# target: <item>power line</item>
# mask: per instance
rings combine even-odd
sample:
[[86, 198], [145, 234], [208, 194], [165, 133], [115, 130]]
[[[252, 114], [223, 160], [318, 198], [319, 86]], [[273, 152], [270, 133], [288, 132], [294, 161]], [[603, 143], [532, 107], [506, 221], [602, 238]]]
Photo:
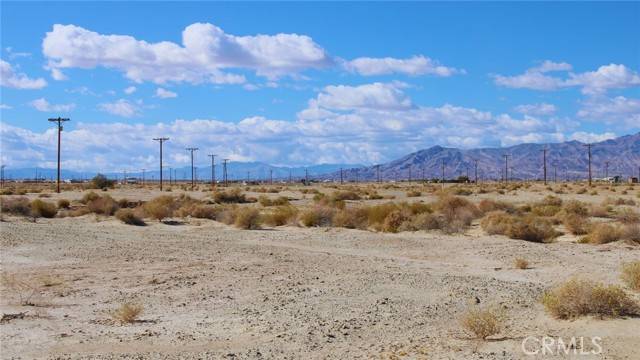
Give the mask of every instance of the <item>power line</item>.
[[49, 118], [48, 121], [57, 123], [58, 134], [57, 145], [57, 179], [56, 192], [60, 194], [60, 169], [61, 147], [61, 133], [63, 129], [62, 123], [71, 120], [68, 118], [63, 118], [59, 117], [57, 118]]
[[154, 141], [159, 141], [160, 147], [160, 191], [162, 191], [163, 181], [163, 143], [170, 139], [167, 137], [161, 137], [159, 138], [153, 138]]

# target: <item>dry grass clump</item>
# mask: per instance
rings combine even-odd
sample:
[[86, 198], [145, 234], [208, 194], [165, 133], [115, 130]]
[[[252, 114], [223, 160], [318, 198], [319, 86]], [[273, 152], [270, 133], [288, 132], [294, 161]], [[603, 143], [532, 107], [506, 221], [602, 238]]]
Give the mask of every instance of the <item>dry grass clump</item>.
[[290, 200], [286, 197], [282, 196], [280, 196], [274, 199], [271, 199], [266, 196], [263, 195], [258, 198], [258, 201], [262, 206], [266, 207], [273, 206], [279, 206], [288, 205]]
[[322, 206], [317, 205], [313, 207], [302, 211], [299, 215], [299, 220], [301, 224], [307, 227], [331, 226], [333, 217], [336, 211], [333, 207]]
[[638, 224], [630, 224], [622, 227], [620, 231], [622, 240], [625, 240], [640, 244], [640, 225]]
[[360, 195], [354, 191], [337, 191], [332, 194], [331, 197], [333, 201], [358, 200], [362, 199], [361, 198]]
[[223, 207], [214, 205], [196, 204], [191, 209], [190, 216], [197, 218], [203, 219], [218, 220], [219, 214], [223, 211]]
[[66, 199], [59, 199], [57, 202], [57, 207], [60, 209], [68, 209], [70, 206], [70, 201]]
[[534, 242], [550, 242], [560, 234], [555, 230], [551, 221], [547, 219], [533, 215], [519, 216], [510, 215], [504, 212], [491, 212], [481, 222], [481, 227], [490, 235], [496, 234], [505, 235], [511, 238]]
[[629, 263], [623, 264], [622, 269], [622, 273], [621, 278], [626, 285], [633, 290], [640, 291], [640, 261], [635, 261]]
[[597, 223], [592, 226], [586, 236], [580, 240], [581, 243], [600, 244], [604, 244], [617, 241], [621, 239], [621, 233], [620, 229], [613, 225], [606, 223]]
[[57, 214], [57, 207], [52, 203], [47, 202], [39, 199], [36, 199], [31, 202], [30, 208], [31, 206], [30, 215], [35, 218], [37, 217], [52, 218]]
[[86, 204], [89, 202], [97, 199], [100, 198], [100, 195], [92, 191], [88, 192], [89, 193], [84, 194], [80, 201], [81, 203]]
[[406, 192], [406, 196], [409, 197], [419, 197], [423, 194], [419, 191], [417, 190], [410, 190]]
[[151, 200], [144, 204], [143, 208], [146, 214], [147, 214], [151, 217], [160, 221], [168, 217], [171, 217], [177, 206], [175, 200], [172, 196], [166, 195], [162, 195]]
[[409, 220], [410, 218], [406, 211], [398, 210], [394, 210], [386, 216], [384, 221], [382, 225], [382, 231], [387, 232], [394, 233], [398, 232], [399, 228], [403, 225], [403, 223]]
[[8, 199], [4, 198], [0, 198], [0, 208], [2, 213], [6, 213], [16, 215], [29, 216], [31, 211], [31, 207], [29, 199], [25, 197], [17, 197]]
[[477, 205], [479, 210], [483, 213], [487, 213], [496, 211], [501, 210], [510, 213], [515, 213], [516, 209], [514, 205], [507, 202], [501, 201], [497, 201], [489, 199], [483, 199]]
[[588, 233], [591, 226], [591, 224], [588, 218], [584, 216], [572, 213], [563, 216], [562, 220], [563, 224], [569, 232], [575, 235], [583, 235]]
[[143, 306], [139, 304], [126, 303], [122, 305], [112, 313], [112, 317], [116, 320], [124, 324], [128, 324], [133, 323], [137, 320], [142, 313], [144, 308]]
[[96, 198], [87, 202], [87, 207], [90, 211], [94, 213], [99, 214], [110, 216], [114, 214], [118, 209], [118, 204], [111, 196], [107, 195], [103, 195]]
[[332, 220], [333, 226], [346, 228], [357, 229], [366, 229], [368, 225], [368, 217], [367, 208], [361, 207], [352, 207], [343, 209], [336, 212]]
[[498, 334], [503, 329], [504, 320], [503, 315], [494, 309], [488, 308], [474, 308], [467, 311], [460, 319], [460, 323], [466, 332], [478, 339], [482, 339], [484, 340], [491, 336]]
[[459, 232], [470, 226], [472, 221], [482, 215], [479, 209], [470, 201], [460, 197], [454, 196], [446, 196], [446, 195], [439, 198], [434, 207], [442, 216], [444, 220], [443, 225], [445, 225], [442, 230], [450, 233]]
[[634, 206], [636, 205], [635, 201], [631, 199], [618, 198], [612, 199], [614, 198], [607, 197], [603, 202], [602, 204], [606, 206], [607, 205], [612, 205], [619, 206], [623, 205]]
[[292, 224], [297, 217], [298, 211], [294, 206], [286, 205], [282, 206], [279, 206], [271, 210], [270, 212], [263, 214], [263, 220], [265, 224], [272, 226], [280, 226], [290, 224]]
[[244, 203], [248, 202], [246, 197], [239, 188], [235, 188], [230, 190], [224, 191], [217, 191], [213, 193], [213, 200], [217, 203]]
[[126, 209], [120, 209], [115, 212], [115, 217], [119, 220], [126, 224], [140, 226], [147, 225], [142, 218], [136, 214], [136, 212], [132, 209], [124, 208]]
[[526, 259], [520, 258], [516, 258], [514, 261], [514, 266], [515, 268], [525, 270], [523, 269], [528, 269], [529, 265], [529, 263]]
[[240, 229], [253, 230], [260, 229], [261, 222], [260, 213], [256, 208], [252, 207], [240, 207], [236, 209], [235, 214], [234, 226]]
[[607, 218], [611, 216], [612, 209], [611, 206], [599, 205], [591, 205], [589, 209], [589, 216], [594, 217], [596, 217]]
[[640, 308], [636, 302], [629, 296], [624, 291], [621, 287], [613, 285], [606, 285], [588, 280], [576, 279], [572, 279], [544, 294], [542, 302], [546, 310], [553, 316], [560, 319], [572, 319], [580, 316], [593, 315], [601, 317], [621, 317], [629, 315], [636, 315], [640, 314]]
[[632, 224], [639, 223], [640, 221], [640, 214], [639, 214], [632, 209], [630, 208], [622, 208], [617, 211], [615, 217], [618, 221], [624, 224]]

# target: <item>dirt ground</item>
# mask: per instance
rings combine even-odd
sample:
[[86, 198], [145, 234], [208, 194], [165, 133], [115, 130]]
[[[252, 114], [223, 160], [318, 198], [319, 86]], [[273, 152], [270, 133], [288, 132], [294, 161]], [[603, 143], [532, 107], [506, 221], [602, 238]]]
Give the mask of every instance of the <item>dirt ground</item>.
[[[640, 259], [640, 247], [619, 242], [602, 245], [579, 244], [573, 236], [565, 235], [549, 245], [485, 235], [476, 222], [465, 234], [448, 235], [438, 232], [406, 232], [391, 234], [337, 228], [265, 227], [260, 230], [240, 230], [211, 220], [191, 219], [170, 224], [148, 221], [148, 226], [128, 226], [112, 218], [90, 216], [31, 220], [7, 215], [0, 224], [0, 256], [3, 279], [0, 313], [15, 315], [0, 322], [0, 356], [4, 359], [56, 358], [253, 359], [514, 359], [561, 358], [592, 359], [640, 359], [640, 318], [557, 320], [546, 314], [540, 300], [545, 290], [574, 276], [620, 285], [620, 264]], [[488, 341], [473, 340], [461, 327], [458, 319], [467, 309], [489, 305], [503, 312], [507, 325], [500, 335]], [[535, 340], [544, 336], [568, 340], [572, 337], [601, 338], [602, 355], [526, 355], [522, 349], [523, 340], [529, 339], [528, 351], [536, 350]], [[113, 320], [111, 313], [126, 302], [145, 306], [139, 321], [124, 325]], [[519, 191], [515, 194], [485, 194], [469, 196], [473, 201], [486, 197], [522, 203], [538, 200], [549, 193]], [[114, 198], [151, 199], [158, 191], [123, 189], [109, 192]], [[599, 190], [599, 195], [558, 195], [590, 202], [601, 202], [608, 193]], [[531, 268], [522, 271], [513, 267], [514, 258], [528, 259]], [[82, 192], [68, 192], [50, 198], [80, 199]], [[295, 192], [275, 194], [295, 197], [304, 204], [305, 196]], [[400, 200], [405, 200], [403, 190], [388, 190]], [[428, 195], [410, 201], [431, 201]], [[638, 187], [625, 197], [636, 198]]]

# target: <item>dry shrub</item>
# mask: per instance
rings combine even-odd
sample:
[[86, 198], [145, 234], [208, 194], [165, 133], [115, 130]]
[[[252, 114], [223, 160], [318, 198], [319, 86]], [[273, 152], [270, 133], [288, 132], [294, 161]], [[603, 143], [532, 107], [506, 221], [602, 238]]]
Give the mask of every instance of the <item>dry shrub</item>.
[[116, 320], [122, 323], [132, 323], [136, 321], [143, 312], [143, 306], [139, 304], [126, 303], [122, 305], [112, 313], [112, 317]]
[[640, 244], [640, 225], [636, 224], [630, 224], [623, 226], [620, 231], [621, 239], [625, 240]]
[[528, 269], [529, 265], [529, 263], [526, 259], [520, 258], [516, 258], [514, 261], [514, 266], [515, 268], [525, 270], [523, 269]]
[[81, 203], [86, 204], [89, 202], [97, 199], [101, 196], [92, 191], [89, 192], [83, 195], [82, 199], [80, 201]]
[[489, 199], [482, 199], [478, 204], [478, 209], [483, 213], [487, 213], [496, 211], [500, 210], [505, 212], [512, 213], [516, 212], [515, 206], [507, 202], [501, 201], [496, 201]]
[[109, 216], [114, 214], [118, 209], [118, 204], [112, 197], [108, 195], [104, 195], [92, 200], [87, 203], [87, 208], [92, 212], [97, 214], [101, 214]]
[[289, 199], [283, 196], [280, 196], [274, 199], [271, 199], [266, 196], [262, 195], [258, 198], [258, 201], [261, 205], [265, 207], [274, 206], [279, 206], [288, 205], [289, 203]]
[[535, 204], [531, 208], [531, 212], [538, 216], [550, 217], [555, 215], [562, 210], [562, 201], [559, 197], [548, 195], [541, 201]]
[[235, 215], [235, 219], [234, 223], [235, 227], [242, 229], [251, 230], [259, 229], [261, 224], [260, 213], [256, 208], [250, 207], [239, 207], [236, 211]]
[[466, 199], [455, 196], [448, 196], [441, 196], [435, 204], [435, 209], [442, 214], [444, 221], [443, 231], [452, 233], [455, 232], [460, 232], [470, 225], [473, 220], [481, 215], [480, 211], [473, 203]]
[[621, 231], [616, 227], [610, 224], [604, 223], [599, 223], [592, 225], [587, 235], [579, 241], [583, 243], [600, 244], [604, 244], [620, 240], [621, 236]]
[[444, 226], [444, 221], [441, 215], [434, 214], [425, 212], [416, 215], [409, 221], [404, 222], [400, 227], [399, 231], [406, 231], [431, 230], [442, 229]]
[[615, 199], [608, 197], [603, 201], [603, 205], [614, 205], [618, 206], [625, 205], [634, 206], [636, 205], [634, 200], [630, 199], [618, 198]]
[[59, 199], [57, 202], [57, 207], [60, 209], [68, 209], [70, 206], [70, 201], [66, 199]]
[[632, 224], [639, 223], [640, 221], [640, 214], [639, 214], [632, 209], [630, 208], [623, 208], [619, 210], [618, 210], [615, 216], [616, 219], [620, 222], [624, 224]]
[[407, 197], [419, 197], [423, 194], [419, 191], [415, 190], [409, 190], [411, 191], [407, 191], [406, 194]]
[[331, 226], [333, 217], [336, 209], [324, 206], [315, 206], [307, 210], [302, 211], [299, 215], [299, 220], [301, 224], [307, 227], [322, 226]]
[[623, 264], [622, 269], [622, 273], [621, 277], [623, 281], [630, 288], [637, 291], [640, 291], [640, 261], [634, 261], [634, 262]]
[[214, 220], [218, 220], [219, 215], [223, 209], [221, 206], [209, 205], [201, 204], [197, 204], [192, 207], [190, 214], [191, 217], [197, 218]]
[[502, 314], [494, 309], [488, 308], [474, 308], [467, 311], [460, 319], [460, 323], [466, 332], [478, 339], [486, 339], [491, 336], [498, 334], [502, 329], [504, 321]]
[[176, 207], [176, 203], [174, 198], [168, 195], [164, 195], [155, 198], [151, 200], [144, 204], [143, 208], [146, 214], [147, 214], [151, 217], [160, 221], [168, 217], [171, 217]]
[[563, 216], [563, 224], [567, 229], [571, 233], [575, 235], [582, 235], [587, 234], [589, 230], [591, 225], [589, 219], [581, 215], [576, 214], [572, 213]]
[[354, 208], [347, 208], [337, 211], [334, 216], [332, 220], [333, 226], [340, 227], [355, 229], [366, 229], [368, 226], [368, 217], [367, 208], [356, 207]]
[[367, 208], [367, 221], [369, 226], [373, 226], [377, 230], [381, 230], [382, 224], [385, 220], [389, 213], [398, 209], [398, 205], [390, 202], [385, 203], [377, 205]]
[[8, 199], [4, 198], [0, 198], [0, 207], [2, 212], [11, 214], [16, 215], [29, 216], [31, 211], [31, 207], [29, 199], [25, 197], [17, 197]]
[[600, 205], [591, 205], [589, 209], [589, 216], [593, 217], [597, 217], [606, 218], [610, 217], [612, 209], [610, 206]]
[[488, 214], [482, 219], [481, 224], [482, 229], [486, 232], [491, 235], [506, 235], [511, 225], [514, 221], [514, 217], [502, 211], [496, 211]]
[[522, 216], [515, 216], [507, 214], [503, 212], [495, 212], [487, 215], [481, 222], [481, 226], [488, 234], [498, 234], [505, 235], [511, 238], [534, 242], [549, 242], [560, 234], [553, 228], [553, 224], [550, 220], [532, 215]]
[[394, 210], [387, 215], [382, 225], [382, 231], [387, 232], [396, 233], [399, 229], [402, 224], [410, 218], [406, 212], [401, 210]]
[[361, 198], [356, 192], [352, 191], [337, 191], [332, 194], [331, 197], [333, 201], [358, 200], [362, 199]]
[[586, 204], [582, 202], [575, 200], [571, 200], [566, 202], [563, 206], [562, 210], [564, 214], [574, 214], [582, 216], [588, 216], [589, 212], [589, 210]]
[[146, 225], [143, 219], [137, 215], [133, 209], [126, 208], [124, 209], [120, 209], [115, 212], [115, 217], [119, 220], [126, 224], [140, 226]]
[[35, 218], [35, 217], [54, 218], [57, 213], [57, 206], [52, 203], [46, 202], [39, 199], [36, 199], [31, 202], [31, 211], [30, 215]]
[[275, 208], [271, 211], [263, 215], [263, 220], [265, 224], [272, 226], [280, 226], [293, 223], [293, 222], [297, 215], [298, 211], [294, 206], [287, 205], [283, 206], [279, 206]]
[[213, 193], [213, 198], [216, 203], [244, 203], [248, 202], [245, 195], [241, 191], [238, 187], [230, 190], [224, 191], [217, 191]]
[[629, 315], [636, 315], [640, 314], [640, 309], [635, 301], [625, 293], [621, 287], [613, 285], [606, 285], [588, 280], [578, 279], [571, 279], [565, 283], [545, 293], [542, 299], [542, 302], [547, 311], [553, 316], [560, 319], [570, 319], [587, 315], [594, 315], [602, 317], [621, 317]]

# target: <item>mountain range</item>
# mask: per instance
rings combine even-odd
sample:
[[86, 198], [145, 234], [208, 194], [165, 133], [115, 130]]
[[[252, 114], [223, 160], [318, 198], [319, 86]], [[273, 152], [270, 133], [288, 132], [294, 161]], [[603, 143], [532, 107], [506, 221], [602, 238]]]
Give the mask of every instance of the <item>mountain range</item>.
[[[544, 149], [546, 149], [547, 178], [551, 180], [555, 178], [574, 180], [588, 178], [588, 149], [587, 144], [577, 141], [568, 142], [540, 144], [526, 143], [508, 147], [496, 148], [461, 149], [436, 146], [412, 153], [390, 162], [371, 166], [346, 169], [341, 173], [344, 181], [376, 180], [379, 172], [380, 178], [386, 180], [431, 179], [443, 177], [443, 163], [445, 179], [453, 179], [462, 176], [468, 176], [470, 180], [475, 180], [475, 168], [477, 160], [478, 176], [480, 180], [499, 180], [504, 178], [506, 166], [509, 179], [543, 179]], [[594, 178], [619, 175], [623, 177], [640, 176], [640, 133], [638, 133], [591, 144], [592, 174]], [[323, 179], [340, 180], [340, 170], [324, 175]]]
[[[499, 180], [504, 178], [506, 164], [509, 179], [543, 179], [544, 148], [546, 150], [547, 178], [551, 180], [555, 178], [574, 180], [588, 178], [588, 152], [587, 144], [577, 141], [568, 142], [540, 144], [528, 143], [499, 148], [460, 149], [435, 146], [409, 154], [398, 159], [386, 163], [369, 166], [349, 164], [323, 164], [306, 167], [295, 167], [275, 166], [259, 162], [231, 162], [228, 166], [228, 179], [233, 180], [265, 180], [270, 178], [272, 172], [273, 180], [293, 178], [302, 179], [307, 171], [310, 179], [339, 181], [341, 174], [344, 181], [376, 180], [379, 175], [382, 180], [435, 179], [443, 178], [443, 163], [445, 179], [453, 179], [467, 175], [471, 181], [475, 179], [476, 163], [479, 180]], [[638, 133], [591, 144], [592, 172], [594, 178], [618, 175], [624, 177], [640, 175], [640, 133]], [[30, 168], [14, 169], [6, 168], [4, 178], [21, 179], [34, 179], [37, 173], [39, 178], [50, 179], [55, 178], [56, 169]], [[63, 169], [61, 177], [65, 179], [86, 179], [94, 176], [96, 172], [81, 172]], [[174, 168], [172, 176], [182, 180], [191, 179], [190, 167]], [[197, 168], [197, 178], [208, 181], [211, 177], [211, 166]], [[150, 170], [145, 172], [146, 179], [159, 179], [159, 170]], [[123, 178], [124, 172], [104, 173], [110, 178]], [[222, 165], [218, 163], [216, 167], [216, 179], [222, 179]], [[142, 178], [142, 172], [129, 172], [126, 176]], [[164, 176], [168, 179], [169, 169], [165, 168]]]

